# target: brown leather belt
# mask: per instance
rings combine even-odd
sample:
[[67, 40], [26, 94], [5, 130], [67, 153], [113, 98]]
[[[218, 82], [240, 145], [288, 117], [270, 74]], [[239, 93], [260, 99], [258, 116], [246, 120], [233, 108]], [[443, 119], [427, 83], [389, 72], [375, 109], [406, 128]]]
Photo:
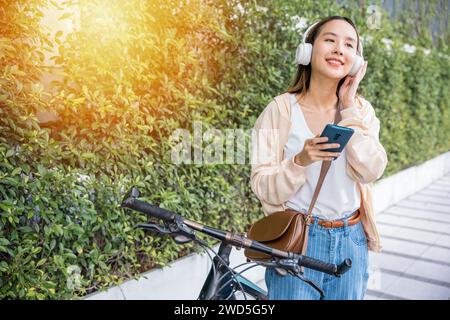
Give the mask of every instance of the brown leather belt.
[[[336, 221], [324, 220], [318, 219], [318, 225], [322, 226], [326, 228], [333, 228], [344, 227], [344, 221], [342, 220], [334, 220]], [[354, 225], [358, 223], [361, 219], [359, 208], [353, 215], [348, 218], [348, 226]], [[313, 224], [316, 218], [315, 217], [311, 217], [309, 221], [312, 225]]]

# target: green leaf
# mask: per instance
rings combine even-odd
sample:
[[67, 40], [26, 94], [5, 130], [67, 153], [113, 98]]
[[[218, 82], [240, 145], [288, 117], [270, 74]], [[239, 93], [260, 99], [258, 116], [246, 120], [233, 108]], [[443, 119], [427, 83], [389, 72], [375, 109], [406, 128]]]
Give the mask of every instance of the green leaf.
[[56, 244], [56, 240], [54, 239], [52, 239], [50, 243], [50, 250], [53, 250], [55, 248]]
[[37, 264], [36, 263], [36, 267], [38, 267], [44, 265], [44, 264], [47, 260], [48, 259], [44, 258], [40, 260], [39, 260]]
[[42, 251], [42, 247], [36, 247], [32, 249], [32, 253], [35, 254], [36, 254]]
[[[0, 209], [6, 212], [7, 212], [12, 209], [14, 208], [14, 204], [10, 201], [12, 200], [6, 200], [2, 202], [0, 202]], [[0, 240], [1, 242], [1, 238]]]
[[8, 269], [8, 263], [7, 265], [6, 261], [1, 261], [0, 264], [0, 271], [2, 272], [6, 272]]
[[14, 169], [11, 174], [11, 176], [13, 176], [17, 175], [21, 173], [22, 169], [21, 167], [17, 167], [19, 168]]
[[9, 149], [6, 154], [6, 158], [13, 156], [15, 154], [15, 150], [13, 149]]

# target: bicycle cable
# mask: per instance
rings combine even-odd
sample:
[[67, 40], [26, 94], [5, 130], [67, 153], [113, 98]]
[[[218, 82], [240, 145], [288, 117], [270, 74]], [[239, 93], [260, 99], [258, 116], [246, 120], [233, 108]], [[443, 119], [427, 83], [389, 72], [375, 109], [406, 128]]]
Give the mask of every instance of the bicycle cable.
[[[197, 238], [193, 240], [197, 242], [200, 244], [200, 245], [206, 249], [206, 248], [212, 251], [219, 260], [221, 260], [222, 264], [228, 269], [231, 274], [230, 276], [237, 282], [244, 295], [245, 300], [247, 300], [245, 293], [242, 286], [235, 276], [236, 272], [223, 260], [223, 258], [211, 248], [209, 246], [207, 243], [200, 239]], [[212, 261], [212, 262], [214, 266], [214, 261]], [[218, 292], [217, 289], [216, 292]]]
[[[238, 268], [247, 264], [255, 264], [256, 267], [258, 264], [254, 262], [245, 262], [247, 263], [243, 263], [235, 267], [232, 268], [235, 270]], [[220, 283], [220, 281], [229, 273], [227, 273], [223, 274], [218, 280], [218, 283]], [[239, 275], [243, 272], [241, 271], [240, 270], [237, 274]], [[247, 270], [246, 268], [244, 271]]]
[[[236, 274], [240, 276], [246, 271], [251, 269], [259, 265], [257, 264], [250, 266], [241, 271], [237, 273]], [[219, 289], [218, 291], [220, 292], [220, 290], [221, 290], [232, 281], [234, 280], [232, 279], [230, 279], [222, 285]], [[223, 278], [224, 275], [223, 274], [221, 278]]]

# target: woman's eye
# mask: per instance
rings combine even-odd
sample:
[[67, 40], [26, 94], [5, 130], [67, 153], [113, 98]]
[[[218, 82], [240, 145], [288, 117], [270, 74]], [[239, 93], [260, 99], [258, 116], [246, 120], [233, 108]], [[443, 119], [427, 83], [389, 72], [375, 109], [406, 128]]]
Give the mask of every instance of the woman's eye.
[[[334, 42], [334, 40], [332, 39], [325, 39], [325, 41], [330, 41]], [[347, 45], [351, 48], [353, 48], [353, 45], [348, 43]]]

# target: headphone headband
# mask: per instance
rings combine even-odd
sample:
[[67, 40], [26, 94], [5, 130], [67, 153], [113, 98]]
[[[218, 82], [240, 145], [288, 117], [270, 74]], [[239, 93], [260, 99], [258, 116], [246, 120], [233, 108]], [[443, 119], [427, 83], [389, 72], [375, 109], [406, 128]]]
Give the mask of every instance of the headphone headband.
[[306, 43], [306, 38], [309, 32], [313, 27], [319, 23], [320, 22], [316, 22], [313, 24], [309, 27], [308, 27], [303, 36], [303, 43]]

